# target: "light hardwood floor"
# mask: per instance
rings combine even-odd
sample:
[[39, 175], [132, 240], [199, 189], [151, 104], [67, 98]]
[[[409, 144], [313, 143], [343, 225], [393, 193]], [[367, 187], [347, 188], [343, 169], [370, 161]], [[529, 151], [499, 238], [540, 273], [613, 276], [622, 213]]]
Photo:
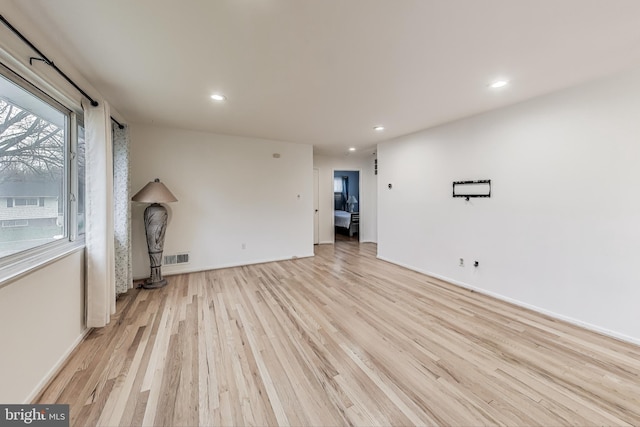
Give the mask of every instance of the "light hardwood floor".
[[72, 355], [64, 368], [38, 399], [41, 403], [70, 403], [72, 425], [158, 425], [167, 426], [260, 425], [326, 426], [425, 425], [467, 426], [490, 425], [640, 425], [640, 349], [425, 276], [376, 259], [374, 244], [341, 243], [316, 247], [316, 257], [169, 277], [169, 286], [153, 291], [135, 290], [118, 300], [118, 312], [108, 327], [93, 331]]

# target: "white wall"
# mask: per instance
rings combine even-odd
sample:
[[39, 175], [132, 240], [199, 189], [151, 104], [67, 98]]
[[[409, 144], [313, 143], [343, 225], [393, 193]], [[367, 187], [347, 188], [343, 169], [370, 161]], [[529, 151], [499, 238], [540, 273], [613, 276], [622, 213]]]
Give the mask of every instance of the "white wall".
[[0, 403], [27, 403], [31, 401], [50, 377], [63, 362], [83, 336], [85, 329], [84, 320], [84, 270], [83, 251], [80, 250], [0, 288], [0, 343], [2, 343], [0, 354]]
[[377, 177], [374, 173], [374, 157], [373, 150], [371, 154], [362, 157], [352, 156], [333, 157], [318, 155], [314, 155], [313, 164], [319, 171], [319, 244], [334, 243], [333, 211], [334, 209], [333, 170], [360, 170], [360, 197], [359, 201], [360, 217], [359, 235], [361, 242], [377, 242], [377, 193], [376, 189]]
[[[640, 74], [637, 70], [603, 80], [380, 144], [378, 148], [379, 175], [378, 252], [381, 258], [547, 312], [630, 341], [640, 342], [640, 269], [640, 201], [637, 184], [640, 180]], [[473, 199], [469, 202], [452, 197], [452, 181], [492, 179], [493, 192], [490, 199]], [[458, 267], [459, 258], [465, 258], [465, 267]], [[475, 259], [481, 264], [477, 269], [471, 265]]]
[[[300, 257], [313, 256], [313, 179], [312, 146], [308, 145], [229, 136], [143, 125], [132, 125], [131, 130], [132, 192], [136, 192], [153, 178], [160, 178], [179, 200], [169, 205], [170, 214], [165, 243], [164, 255], [183, 251], [190, 253], [190, 264], [163, 267], [163, 274], [194, 271]], [[149, 276], [149, 263], [142, 219], [145, 205], [134, 203], [132, 211], [133, 257], [134, 277], [140, 278]], [[272, 157], [274, 153], [280, 154], [279, 158]]]

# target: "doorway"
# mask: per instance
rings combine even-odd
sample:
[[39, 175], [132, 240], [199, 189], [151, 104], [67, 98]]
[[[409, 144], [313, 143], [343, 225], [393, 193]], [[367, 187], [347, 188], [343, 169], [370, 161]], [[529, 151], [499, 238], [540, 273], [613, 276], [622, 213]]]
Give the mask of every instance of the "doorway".
[[314, 235], [313, 240], [315, 245], [319, 244], [319, 170], [316, 168], [314, 168], [313, 173], [313, 178], [314, 194], [313, 198], [314, 220]]
[[334, 242], [345, 241], [359, 242], [360, 238], [360, 170], [334, 170]]

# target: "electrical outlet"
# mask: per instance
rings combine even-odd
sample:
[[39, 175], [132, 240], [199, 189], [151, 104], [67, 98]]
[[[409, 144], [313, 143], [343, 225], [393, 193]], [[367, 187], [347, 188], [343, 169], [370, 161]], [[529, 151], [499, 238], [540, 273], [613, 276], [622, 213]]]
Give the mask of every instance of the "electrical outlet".
[[244, 243], [241, 244], [241, 249], [244, 250], [246, 249], [246, 244]]
[[475, 261], [474, 263], [474, 267], [478, 267], [479, 265], [479, 261]]
[[459, 265], [460, 267], [464, 267], [464, 260], [463, 258], [459, 258]]

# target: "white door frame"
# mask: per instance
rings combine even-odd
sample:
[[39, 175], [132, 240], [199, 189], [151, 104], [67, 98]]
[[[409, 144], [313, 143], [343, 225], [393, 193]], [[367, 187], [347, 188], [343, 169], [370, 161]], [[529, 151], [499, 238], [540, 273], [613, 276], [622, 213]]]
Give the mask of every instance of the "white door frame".
[[313, 240], [315, 245], [319, 244], [319, 169], [314, 167], [313, 172], [313, 191], [314, 227], [314, 233]]

